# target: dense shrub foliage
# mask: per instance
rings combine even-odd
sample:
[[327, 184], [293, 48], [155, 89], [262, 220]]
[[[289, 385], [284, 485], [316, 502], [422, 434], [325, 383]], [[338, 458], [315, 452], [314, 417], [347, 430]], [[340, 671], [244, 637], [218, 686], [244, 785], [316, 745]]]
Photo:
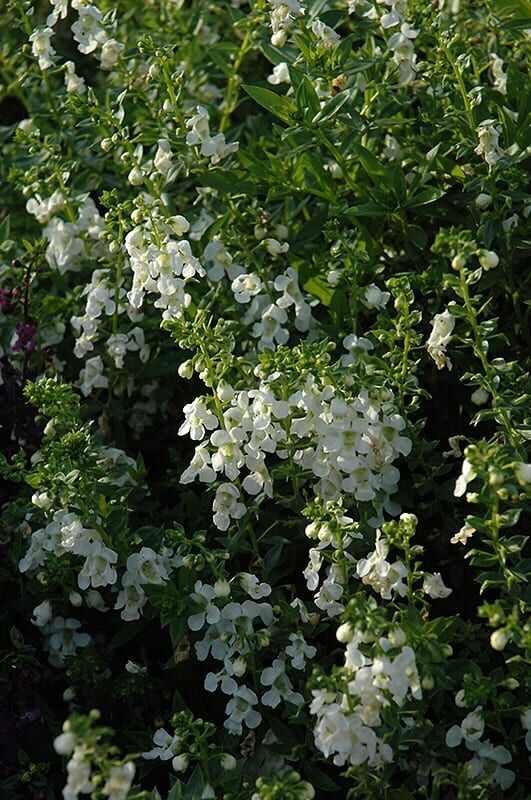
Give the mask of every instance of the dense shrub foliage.
[[531, 731], [526, 525], [531, 483], [528, 367], [530, 316], [528, 155], [529, 151], [529, 1], [512, 0], [3, 0], [1, 29], [0, 372], [1, 503], [0, 794], [13, 800], [90, 797], [94, 800], [222, 800], [525, 798]]

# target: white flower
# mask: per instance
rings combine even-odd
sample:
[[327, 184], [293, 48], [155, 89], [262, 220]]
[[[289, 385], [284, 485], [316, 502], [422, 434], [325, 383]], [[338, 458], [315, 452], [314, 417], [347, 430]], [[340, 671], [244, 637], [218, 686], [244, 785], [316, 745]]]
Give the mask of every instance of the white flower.
[[490, 53], [491, 63], [491, 68], [494, 79], [493, 88], [501, 93], [505, 95], [507, 92], [507, 74], [503, 72], [504, 61], [495, 53]]
[[170, 144], [167, 139], [159, 139], [157, 145], [158, 145], [153, 162], [155, 168], [165, 177], [167, 176], [172, 166], [172, 153]]
[[428, 352], [435, 362], [438, 369], [442, 369], [446, 366], [450, 371], [452, 368], [452, 364], [450, 360], [446, 355], [446, 347], [451, 340], [453, 331], [455, 324], [455, 317], [447, 310], [440, 314], [436, 314], [432, 321], [433, 328], [427, 343]]
[[85, 362], [85, 366], [80, 372], [80, 389], [84, 396], [90, 395], [94, 389], [102, 389], [108, 387], [108, 380], [107, 376], [103, 374], [104, 366], [100, 355], [89, 359]]
[[108, 70], [115, 66], [124, 48], [124, 44], [114, 39], [107, 39], [103, 44], [100, 55], [100, 64], [102, 69]]
[[190, 629], [194, 631], [198, 631], [204, 626], [206, 621], [210, 625], [217, 623], [220, 618], [220, 609], [212, 602], [217, 596], [214, 587], [208, 585], [204, 585], [201, 581], [197, 581], [195, 585], [195, 591], [190, 596], [193, 601], [201, 607], [201, 611], [188, 617], [187, 622]]
[[243, 723], [251, 729], [258, 727], [262, 719], [262, 715], [253, 708], [258, 702], [258, 698], [252, 690], [245, 686], [240, 686], [227, 704], [226, 709], [227, 718], [223, 726], [231, 733], [241, 735]]
[[364, 302], [368, 308], [372, 308], [381, 309], [385, 307], [390, 298], [390, 293], [382, 290], [374, 284], [371, 284], [366, 287], [364, 297]]
[[453, 591], [444, 585], [442, 578], [439, 572], [432, 575], [426, 574], [423, 581], [422, 591], [434, 599], [445, 598]]
[[53, 612], [51, 603], [49, 600], [45, 600], [38, 605], [33, 609], [32, 624], [38, 627], [43, 627], [51, 622], [53, 616]]
[[474, 529], [467, 521], [461, 528], [449, 541], [454, 544], [458, 543], [462, 544], [466, 544], [467, 540], [474, 534]]
[[84, 54], [91, 54], [101, 44], [107, 40], [107, 36], [102, 24], [102, 12], [93, 5], [78, 2], [72, 5], [78, 10], [79, 18], [71, 27], [74, 39], [78, 44], [79, 51]]
[[53, 65], [52, 57], [56, 52], [51, 44], [51, 36], [55, 33], [51, 27], [44, 27], [34, 31], [29, 38], [32, 45], [32, 53], [38, 60], [38, 65], [41, 70], [45, 70]]
[[474, 480], [476, 476], [476, 474], [470, 461], [465, 457], [462, 466], [462, 472], [456, 482], [454, 490], [454, 497], [462, 497], [466, 492], [468, 483]]
[[477, 129], [479, 143], [474, 152], [479, 155], [484, 157], [486, 163], [490, 166], [494, 165], [504, 153], [499, 144], [500, 131], [492, 124], [494, 120], [484, 120]]
[[294, 691], [292, 683], [286, 673], [284, 660], [279, 659], [275, 659], [271, 667], [264, 669], [259, 680], [263, 686], [270, 686], [271, 688], [262, 695], [261, 701], [263, 704], [272, 708], [276, 708], [282, 699], [287, 702], [300, 706], [304, 703], [304, 697], [299, 693]]
[[495, 268], [499, 263], [499, 258], [497, 254], [493, 251], [481, 250], [478, 255], [479, 261], [481, 265], [485, 270], [489, 270]]
[[147, 760], [159, 759], [165, 761], [172, 759], [179, 752], [181, 745], [181, 738], [177, 735], [172, 736], [163, 728], [158, 728], [153, 735], [153, 743], [156, 746], [149, 751], [142, 753], [142, 757]]
[[189, 434], [191, 439], [195, 440], [199, 440], [204, 438], [206, 430], [213, 430], [218, 427], [219, 423], [217, 416], [210, 412], [205, 404], [205, 398], [196, 398], [193, 402], [184, 406], [183, 411], [185, 415], [185, 420], [180, 427], [177, 434], [181, 436]]
[[240, 492], [236, 486], [228, 483], [224, 483], [217, 488], [213, 506], [214, 513], [213, 518], [214, 523], [219, 529], [224, 531], [228, 529], [231, 519], [239, 519], [245, 514], [247, 510], [245, 505], [238, 501], [240, 497]]
[[75, 93], [82, 94], [86, 92], [86, 86], [83, 78], [77, 75], [75, 71], [75, 64], [71, 61], [67, 61], [65, 64], [65, 88], [68, 93]]
[[313, 646], [307, 644], [302, 634], [298, 633], [290, 633], [289, 638], [291, 644], [287, 646], [285, 651], [290, 659], [291, 665], [294, 669], [303, 670], [307, 659], [311, 659], [317, 654], [317, 649]]
[[239, 303], [248, 303], [251, 299], [253, 297], [259, 294], [264, 289], [263, 284], [258, 275], [252, 273], [250, 274], [243, 274], [236, 277], [232, 282], [231, 289], [234, 294], [235, 300]]
[[260, 599], [269, 596], [271, 593], [271, 586], [264, 582], [260, 582], [256, 575], [249, 573], [240, 573], [240, 582], [243, 589], [248, 595], [254, 599]]
[[338, 33], [319, 19], [315, 19], [311, 25], [311, 29], [315, 36], [320, 39], [323, 45], [328, 48], [335, 46], [342, 40]]
[[135, 767], [134, 762], [130, 761], [122, 765], [114, 766], [110, 768], [107, 780], [102, 789], [103, 794], [107, 795], [110, 800], [126, 800], [134, 778], [135, 772]]
[[65, 731], [57, 736], [54, 740], [53, 745], [56, 752], [60, 755], [70, 755], [74, 750], [76, 743], [76, 737], [71, 731]]
[[463, 739], [467, 746], [479, 740], [483, 734], [485, 725], [483, 717], [481, 714], [482, 706], [478, 706], [466, 716], [460, 726], [456, 725], [452, 726], [448, 731], [445, 739], [447, 746], [452, 748], [458, 746]]
[[278, 85], [282, 83], [291, 83], [287, 62], [281, 62], [273, 67], [273, 73], [266, 78], [268, 82], [273, 85]]
[[492, 648], [497, 651], [502, 651], [510, 640], [510, 635], [507, 629], [501, 628], [500, 629], [493, 631], [490, 637], [490, 643]]
[[531, 463], [517, 462], [515, 465], [515, 474], [518, 482], [521, 486], [525, 486], [531, 482]]
[[286, 242], [281, 242], [274, 238], [269, 237], [264, 239], [263, 242], [266, 249], [271, 255], [275, 257], [288, 251], [289, 249], [289, 244]]

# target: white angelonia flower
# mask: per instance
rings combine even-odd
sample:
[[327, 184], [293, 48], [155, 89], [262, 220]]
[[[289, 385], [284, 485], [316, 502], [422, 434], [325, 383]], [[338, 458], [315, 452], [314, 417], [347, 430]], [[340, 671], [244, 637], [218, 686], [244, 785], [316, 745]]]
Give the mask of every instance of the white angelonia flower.
[[204, 584], [200, 581], [197, 581], [194, 588], [196, 590], [190, 595], [191, 599], [203, 610], [188, 617], [187, 623], [190, 629], [194, 631], [201, 630], [206, 622], [210, 625], [217, 623], [220, 619], [220, 610], [212, 601], [218, 597], [213, 586]]
[[43, 231], [43, 237], [49, 241], [45, 254], [48, 264], [62, 274], [77, 267], [79, 260], [79, 256], [83, 253], [84, 247], [83, 239], [79, 235], [80, 231], [78, 225], [65, 221], [58, 217], [53, 217]]
[[275, 659], [271, 667], [265, 668], [262, 672], [260, 679], [261, 685], [272, 687], [262, 695], [261, 700], [262, 704], [272, 708], [276, 708], [282, 700], [300, 706], [304, 704], [304, 697], [299, 693], [294, 691], [293, 686], [286, 672], [285, 663], [282, 659]]
[[245, 271], [239, 264], [233, 263], [233, 259], [224, 246], [219, 237], [215, 236], [212, 240], [206, 247], [204, 251], [204, 260], [211, 263], [211, 266], [207, 266], [207, 275], [210, 280], [215, 282], [219, 281], [226, 276], [231, 280], [236, 279], [239, 275], [243, 275]]
[[46, 491], [40, 492], [35, 492], [32, 496], [31, 500], [34, 505], [44, 510], [48, 510], [52, 505], [52, 500]]
[[507, 74], [503, 72], [504, 60], [495, 53], [490, 53], [491, 63], [491, 68], [494, 79], [493, 88], [503, 94], [507, 94]]
[[403, 597], [407, 591], [407, 587], [403, 580], [407, 577], [407, 569], [401, 561], [391, 563], [386, 560], [389, 550], [389, 546], [379, 530], [376, 534], [375, 549], [365, 558], [360, 559], [356, 567], [356, 572], [364, 584], [369, 585], [385, 599], [391, 599], [393, 593]]
[[204, 438], [206, 430], [210, 431], [215, 429], [220, 425], [217, 416], [208, 410], [205, 404], [205, 398], [196, 398], [193, 402], [185, 405], [183, 409], [185, 416], [185, 420], [180, 427], [178, 431], [178, 435], [189, 435], [192, 440], [200, 440]]
[[526, 732], [525, 743], [528, 750], [531, 751], [531, 708], [527, 708], [521, 713], [520, 718], [522, 726]]
[[427, 349], [429, 354], [436, 364], [438, 369], [442, 369], [446, 366], [450, 371], [452, 368], [452, 364], [449, 358], [446, 354], [446, 348], [451, 340], [453, 331], [455, 324], [455, 318], [447, 309], [443, 313], [435, 315], [431, 322], [433, 328], [427, 343]]
[[325, 48], [330, 48], [335, 46], [341, 42], [341, 38], [337, 32], [326, 24], [321, 20], [317, 18], [312, 23], [310, 27], [315, 36], [320, 39]]
[[94, 785], [91, 779], [91, 760], [86, 748], [83, 744], [76, 746], [66, 767], [67, 771], [67, 782], [63, 790], [63, 797], [65, 800], [76, 799], [80, 793], [88, 794], [94, 790]]
[[102, 789], [103, 794], [107, 796], [111, 800], [126, 800], [127, 796], [132, 785], [135, 773], [135, 764], [131, 761], [121, 765], [112, 766], [109, 771], [107, 779]]
[[59, 190], [55, 190], [49, 198], [45, 200], [38, 194], [28, 199], [26, 203], [26, 208], [27, 212], [35, 216], [39, 223], [46, 223], [51, 217], [56, 215], [63, 208], [65, 203], [65, 199], [63, 195]]
[[51, 38], [54, 33], [53, 28], [49, 27], [44, 27], [35, 30], [28, 39], [32, 46], [32, 53], [38, 60], [38, 65], [41, 70], [45, 70], [54, 65], [52, 57], [56, 52], [51, 44]]
[[454, 497], [462, 497], [466, 492], [468, 483], [474, 480], [476, 476], [474, 469], [470, 461], [466, 457], [463, 461], [461, 474], [457, 480], [455, 485], [454, 492]]
[[147, 760], [159, 759], [163, 761], [168, 761], [172, 759], [178, 754], [181, 747], [181, 738], [176, 734], [172, 736], [163, 728], [158, 728], [153, 735], [153, 742], [155, 746], [150, 751], [142, 752], [142, 757]]
[[49, 600], [45, 600], [34, 608], [31, 623], [38, 627], [42, 628], [50, 623], [53, 617], [53, 611], [51, 603]]
[[55, 738], [53, 744], [55, 751], [60, 755], [70, 755], [74, 750], [76, 743], [76, 737], [71, 731], [64, 731]]
[[65, 64], [65, 88], [68, 93], [73, 93], [84, 94], [86, 91], [86, 86], [83, 78], [77, 75], [75, 71], [75, 64], [71, 61], [67, 61]]
[[389, 300], [390, 298], [390, 293], [382, 290], [374, 284], [371, 284], [366, 287], [363, 301], [368, 308], [373, 309], [383, 309]]
[[493, 123], [494, 121], [489, 119], [482, 122], [476, 130], [478, 137], [479, 143], [474, 152], [483, 157], [486, 162], [489, 166], [493, 166], [505, 153], [499, 145], [499, 139], [500, 133]]
[[450, 540], [451, 544], [455, 544], [459, 543], [464, 545], [473, 534], [475, 529], [466, 521], [462, 527]]
[[97, 7], [89, 3], [85, 3], [84, 0], [72, 0], [72, 7], [78, 11], [78, 20], [72, 24], [71, 28], [74, 40], [78, 43], [78, 48], [81, 53], [86, 55], [92, 53], [101, 45], [107, 41], [107, 35], [102, 24], [103, 14]]
[[239, 146], [239, 142], [234, 142], [227, 144], [223, 133], [219, 133], [212, 137], [210, 133], [209, 122], [209, 115], [208, 110], [201, 106], [197, 106], [195, 115], [186, 122], [186, 126], [189, 130], [186, 140], [187, 145], [200, 145], [200, 154], [210, 158], [212, 164], [217, 164], [224, 158], [238, 150]]
[[[162, 174], [166, 178], [172, 166], [172, 153], [170, 144], [168, 140], [162, 138], [158, 140], [157, 146], [157, 150], [155, 154], [153, 163], [156, 170]], [[182, 235], [179, 231], [178, 235]]]
[[262, 719], [261, 714], [253, 708], [258, 703], [258, 699], [255, 693], [249, 688], [241, 685], [227, 704], [226, 709], [227, 718], [223, 726], [232, 734], [241, 735], [243, 730], [243, 723], [247, 727], [251, 729], [257, 728]]
[[286, 43], [289, 31], [296, 19], [304, 15], [305, 11], [298, 0], [267, 0], [273, 8], [270, 15], [270, 20], [272, 33], [271, 38], [271, 44], [277, 47], [281, 47]]
[[103, 42], [100, 54], [100, 65], [102, 69], [109, 70], [116, 65], [125, 47], [123, 43], [119, 42], [115, 39], [108, 39]]
[[531, 482], [531, 463], [517, 462], [515, 465], [515, 474], [518, 482], [521, 486], [525, 486]]
[[289, 635], [290, 645], [286, 647], [285, 651], [290, 659], [291, 666], [295, 669], [300, 670], [304, 669], [306, 663], [306, 659], [313, 659], [317, 652], [317, 649], [313, 646], [307, 644], [302, 633], [292, 633]]
[[80, 372], [79, 378], [80, 382], [80, 390], [85, 397], [90, 395], [96, 389], [103, 389], [108, 387], [108, 378], [104, 373], [104, 366], [100, 355], [86, 360], [85, 366]]
[[493, 251], [485, 250], [481, 250], [478, 254], [479, 261], [482, 267], [487, 271], [496, 267], [499, 263], [499, 256]]
[[298, 276], [297, 271], [289, 266], [283, 275], [278, 275], [274, 282], [274, 287], [276, 291], [283, 292], [282, 296], [276, 301], [276, 305], [281, 309], [285, 309], [293, 306], [295, 310], [295, 326], [297, 330], [304, 332], [309, 330], [312, 320], [312, 316], [310, 306], [306, 301], [299, 287]]
[[425, 574], [422, 591], [434, 599], [444, 598], [451, 594], [452, 590], [445, 586], [440, 573], [435, 573], [432, 575]]
[[234, 298], [237, 302], [242, 304], [250, 302], [251, 298], [259, 294], [263, 290], [264, 286], [259, 276], [254, 273], [249, 274], [242, 274], [238, 276], [232, 281], [231, 290], [234, 294]]
[[41, 628], [44, 638], [44, 648], [49, 654], [49, 663], [53, 666], [61, 668], [65, 667], [65, 658], [76, 654], [77, 649], [88, 646], [91, 640], [91, 635], [78, 631], [81, 626], [81, 622], [73, 618], [66, 619], [61, 616], [57, 616]]
[[284, 83], [291, 83], [291, 81], [287, 62], [281, 62], [275, 66], [274, 65], [273, 72], [267, 78], [268, 82], [273, 85], [278, 85]]
[[463, 741], [467, 746], [474, 742], [476, 742], [482, 737], [485, 726], [483, 715], [481, 714], [482, 706], [477, 706], [472, 713], [470, 712], [460, 725], [454, 725], [447, 732], [445, 740], [447, 746], [452, 748], [458, 746]]
[[58, 19], [58, 18], [65, 19], [68, 13], [68, 6], [69, 0], [50, 0], [50, 4], [54, 7], [54, 11], [52, 13], [53, 16]]
[[245, 504], [238, 502], [240, 497], [240, 493], [237, 487], [232, 484], [224, 483], [217, 488], [213, 506], [214, 513], [213, 518], [214, 523], [219, 529], [223, 531], [227, 530], [232, 519], [240, 519], [247, 511]]
[[272, 590], [270, 585], [264, 582], [260, 582], [257, 576], [250, 573], [240, 573], [239, 578], [242, 588], [248, 595], [254, 599], [261, 599], [270, 595]]

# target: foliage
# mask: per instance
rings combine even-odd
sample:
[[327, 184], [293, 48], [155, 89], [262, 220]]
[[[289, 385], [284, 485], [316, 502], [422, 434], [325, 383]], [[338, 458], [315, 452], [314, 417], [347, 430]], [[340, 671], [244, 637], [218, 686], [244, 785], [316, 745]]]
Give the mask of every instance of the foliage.
[[524, 796], [531, 738], [528, 513], [530, 503], [529, 424], [529, 154], [529, 0], [220, 0], [94, 0], [7, 0], [0, 38], [0, 181], [0, 462], [1, 488], [0, 795], [13, 800], [90, 797], [94, 800], [301, 800], [319, 798], [460, 800]]

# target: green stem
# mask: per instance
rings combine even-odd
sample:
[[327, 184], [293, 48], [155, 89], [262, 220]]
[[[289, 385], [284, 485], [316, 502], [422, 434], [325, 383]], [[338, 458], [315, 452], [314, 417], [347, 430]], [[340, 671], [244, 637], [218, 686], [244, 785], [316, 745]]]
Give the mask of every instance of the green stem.
[[469, 125], [472, 131], [475, 131], [477, 127], [473, 112], [461, 72], [456, 61], [451, 53], [449, 48], [443, 43], [441, 43], [442, 49], [451, 65], [456, 78], [459, 90], [463, 101]]
[[486, 380], [487, 386], [493, 400], [494, 407], [501, 420], [501, 423], [505, 430], [508, 440], [512, 446], [518, 453], [521, 459], [525, 462], [526, 456], [517, 438], [516, 432], [512, 426], [510, 418], [507, 411], [502, 404], [502, 400], [491, 377], [492, 369], [485, 355], [476, 312], [471, 300], [464, 268], [460, 268], [460, 285], [462, 295], [468, 315], [469, 322], [472, 330], [475, 345], [474, 350], [482, 365]]
[[219, 126], [219, 132], [223, 132], [226, 130], [230, 117], [236, 106], [238, 99], [239, 70], [244, 59], [247, 53], [251, 48], [251, 30], [249, 27], [242, 41], [237, 55], [228, 81], [226, 98], [224, 105], [224, 109]]

